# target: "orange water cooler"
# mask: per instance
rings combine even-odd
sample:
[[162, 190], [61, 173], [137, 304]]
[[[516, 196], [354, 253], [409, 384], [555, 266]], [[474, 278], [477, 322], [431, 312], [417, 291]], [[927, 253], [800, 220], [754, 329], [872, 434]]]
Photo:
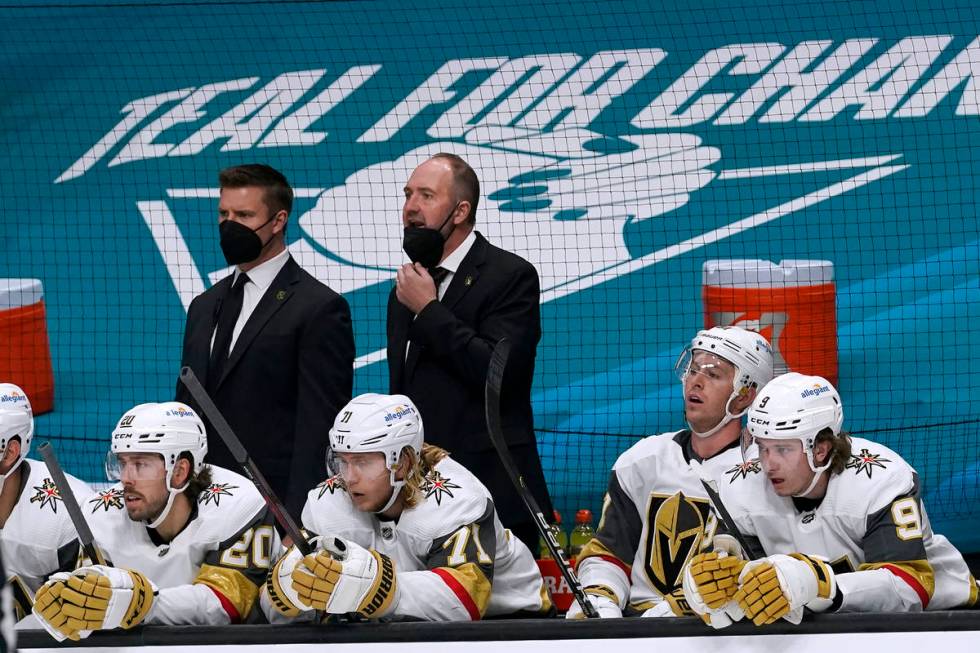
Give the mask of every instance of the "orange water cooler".
[[41, 414], [52, 410], [54, 401], [54, 383], [41, 280], [35, 279], [0, 279], [0, 382], [10, 382], [19, 385], [26, 393], [31, 403], [34, 414]]
[[833, 263], [822, 260], [784, 260], [777, 264], [764, 260], [731, 259], [727, 260], [709, 260], [703, 265], [702, 287], [706, 327], [736, 325], [759, 332], [770, 340], [775, 354], [775, 371], [776, 375], [790, 371], [823, 376], [836, 386], [838, 381], [838, 358], [835, 302], [836, 290], [833, 278]]

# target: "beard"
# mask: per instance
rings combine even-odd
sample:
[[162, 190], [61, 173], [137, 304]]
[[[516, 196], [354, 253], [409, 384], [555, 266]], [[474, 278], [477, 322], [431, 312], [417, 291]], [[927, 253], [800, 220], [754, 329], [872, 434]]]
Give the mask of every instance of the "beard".
[[129, 518], [133, 521], [138, 521], [151, 522], [157, 518], [161, 514], [167, 503], [167, 497], [165, 496], [155, 501], [148, 500], [144, 495], [134, 492], [128, 492], [140, 499], [138, 503], [134, 505], [126, 502], [126, 507]]

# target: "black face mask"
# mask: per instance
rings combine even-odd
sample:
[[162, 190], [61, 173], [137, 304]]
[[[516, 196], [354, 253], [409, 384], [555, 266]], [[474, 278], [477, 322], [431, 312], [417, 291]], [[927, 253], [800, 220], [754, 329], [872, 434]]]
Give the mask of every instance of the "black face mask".
[[250, 262], [258, 258], [262, 251], [272, 239], [271, 237], [266, 243], [262, 243], [261, 239], [256, 232], [274, 219], [275, 215], [254, 230], [228, 218], [219, 224], [220, 245], [225, 258], [229, 265], [237, 265]]
[[408, 226], [404, 229], [403, 248], [413, 263], [419, 263], [428, 269], [432, 269], [440, 262], [442, 255], [446, 238], [442, 235], [441, 230], [450, 220], [461, 202], [458, 202], [438, 229]]

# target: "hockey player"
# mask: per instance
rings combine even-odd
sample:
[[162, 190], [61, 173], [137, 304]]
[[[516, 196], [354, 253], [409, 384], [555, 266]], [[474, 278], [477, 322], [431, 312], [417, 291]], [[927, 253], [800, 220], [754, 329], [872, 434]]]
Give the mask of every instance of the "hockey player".
[[[665, 616], [691, 614], [682, 597], [681, 582], [684, 565], [700, 548], [710, 505], [700, 479], [740, 466], [738, 446], [742, 415], [758, 392], [773, 376], [773, 358], [769, 343], [761, 335], [736, 327], [716, 327], [699, 332], [678, 359], [675, 370], [682, 381], [685, 414], [689, 429], [647, 437], [622, 454], [613, 467], [596, 536], [583, 548], [577, 563], [579, 577], [587, 595], [602, 617], [619, 617], [624, 615]], [[576, 601], [569, 610], [567, 618], [582, 618], [583, 612]]]
[[529, 549], [500, 524], [491, 496], [478, 479], [439, 448], [423, 443], [423, 421], [412, 401], [404, 395], [360, 395], [341, 410], [329, 434], [328, 470], [335, 474], [310, 492], [301, 520], [319, 550], [304, 558], [294, 547], [275, 566], [266, 585], [266, 596], [279, 612], [291, 618], [314, 609], [330, 614], [357, 613], [368, 618], [409, 618], [434, 621], [477, 620], [481, 617], [523, 613], [544, 615], [553, 608]]
[[714, 627], [724, 627], [744, 614], [759, 626], [783, 618], [799, 624], [804, 607], [814, 611], [855, 611], [898, 612], [947, 609], [977, 603], [977, 586], [960, 554], [943, 535], [933, 533], [920, 499], [917, 472], [895, 452], [877, 443], [842, 433], [843, 409], [838, 392], [822, 377], [788, 373], [769, 383], [750, 408], [743, 443], [746, 463], [720, 483], [722, 502], [742, 535], [768, 556], [748, 563], [720, 525], [716, 551], [695, 556], [684, 576], [685, 593], [692, 608]]
[[[16, 615], [18, 620], [31, 612], [34, 593], [54, 573], [76, 568], [79, 548], [76, 533], [59, 492], [44, 463], [26, 458], [30, 450], [34, 429], [34, 423], [30, 402], [23, 390], [14, 384], [0, 384], [0, 524], [3, 555], [16, 606]], [[66, 475], [75, 495], [86, 498], [93, 490], [74, 476]]]
[[56, 639], [81, 639], [94, 630], [150, 624], [221, 625], [243, 621], [252, 613], [260, 587], [282, 546], [261, 494], [249, 480], [229, 470], [203, 464], [208, 444], [202, 420], [183, 403], [142, 403], [126, 413], [115, 427], [106, 464], [107, 476], [121, 482], [82, 503], [97, 545], [114, 567], [95, 565], [82, 567], [69, 574], [56, 574], [38, 592], [33, 612]]

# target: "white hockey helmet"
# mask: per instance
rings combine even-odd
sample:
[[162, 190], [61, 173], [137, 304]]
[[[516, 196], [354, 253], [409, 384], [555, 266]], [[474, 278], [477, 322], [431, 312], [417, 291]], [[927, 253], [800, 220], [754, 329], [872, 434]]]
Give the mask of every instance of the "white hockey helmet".
[[731, 413], [730, 408], [732, 402], [752, 388], [759, 390], [773, 379], [773, 353], [769, 342], [761, 334], [736, 326], [716, 327], [700, 331], [679, 356], [675, 365], [675, 372], [683, 383], [690, 371], [694, 352], [703, 351], [711, 353], [731, 363], [736, 369], [732, 392], [726, 404], [726, 415], [716, 426], [703, 433], [695, 432], [697, 436], [706, 437], [714, 434], [730, 421], [742, 415], [745, 411], [735, 414]]
[[14, 471], [29, 452], [34, 430], [34, 423], [32, 409], [28, 397], [20, 387], [11, 383], [0, 383], [0, 457], [4, 453], [9, 442], [15, 437], [19, 438], [21, 446], [19, 458], [11, 467], [7, 474], [0, 475], [0, 489], [7, 475]]
[[208, 447], [204, 424], [194, 411], [185, 404], [177, 402], [140, 404], [129, 410], [121, 417], [113, 431], [110, 451], [106, 458], [106, 475], [111, 480], [119, 479], [118, 455], [129, 453], [153, 453], [162, 455], [166, 472], [165, 481], [170, 496], [166, 507], [159, 517], [148, 526], [155, 527], [161, 523], [168, 513], [177, 494], [186, 489], [187, 484], [179, 488], [171, 488], [171, 482], [174, 468], [182, 453], [186, 452], [191, 456], [193, 472], [201, 473]]
[[838, 392], [830, 382], [819, 376], [809, 376], [794, 372], [789, 372], [774, 379], [759, 393], [749, 408], [747, 426], [743, 434], [742, 445], [743, 457], [749, 457], [748, 450], [756, 438], [788, 440], [797, 440], [801, 442], [811, 470], [815, 473], [814, 480], [801, 496], [810, 492], [823, 472], [828, 469], [832, 461], [828, 459], [824, 465], [817, 467], [813, 456], [817, 434], [829, 428], [835, 437], [840, 435], [844, 419], [842, 403]]
[[396, 473], [402, 452], [407, 447], [414, 451], [416, 462], [420, 459], [424, 436], [422, 418], [413, 402], [405, 395], [388, 395], [369, 393], [356, 397], [340, 410], [329, 433], [329, 446], [327, 454], [327, 469], [332, 474], [337, 474], [339, 468], [335, 456], [339, 453], [383, 452], [393, 491], [388, 503], [380, 512], [388, 509], [394, 502], [405, 481], [396, 479]]

